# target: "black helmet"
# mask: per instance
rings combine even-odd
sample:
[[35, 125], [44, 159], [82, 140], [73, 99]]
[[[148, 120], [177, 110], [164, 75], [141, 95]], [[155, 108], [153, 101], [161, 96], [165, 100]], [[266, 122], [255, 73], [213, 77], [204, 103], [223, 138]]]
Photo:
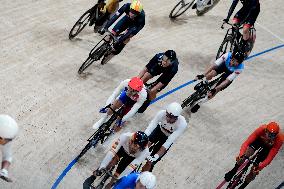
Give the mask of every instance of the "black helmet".
[[240, 63], [242, 63], [246, 57], [245, 53], [244, 53], [240, 51], [235, 51], [232, 56], [234, 57], [232, 58], [234, 58]]
[[164, 54], [172, 61], [176, 59], [177, 57], [176, 56], [176, 52], [173, 50], [167, 50]]
[[146, 147], [148, 143], [149, 139], [147, 135], [146, 133], [145, 135], [145, 133], [141, 131], [138, 131], [134, 133], [132, 137], [132, 139], [134, 143], [139, 145], [142, 150], [144, 150]]

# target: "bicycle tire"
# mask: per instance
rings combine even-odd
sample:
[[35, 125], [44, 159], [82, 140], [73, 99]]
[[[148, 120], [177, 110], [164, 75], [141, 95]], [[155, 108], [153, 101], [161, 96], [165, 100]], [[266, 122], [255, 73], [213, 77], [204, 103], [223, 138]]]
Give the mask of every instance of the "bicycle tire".
[[204, 8], [202, 11], [198, 11], [196, 8], [196, 12], [197, 16], [201, 16], [208, 12], [210, 10], [217, 5], [217, 3], [221, 0], [217, 0], [215, 1], [214, 1], [212, 6]]
[[[183, 6], [182, 7], [182, 1], [179, 1], [171, 11], [169, 15], [170, 18], [173, 19], [179, 17], [181, 15], [191, 7], [195, 0], [191, 0], [193, 1], [187, 3]], [[174, 12], [178, 7], [178, 10], [175, 14]], [[178, 6], [180, 6], [181, 4], [181, 7]]]
[[[86, 11], [77, 21], [72, 28], [69, 33], [69, 39], [71, 40], [77, 36], [85, 27], [90, 21], [90, 20], [92, 13], [92, 9], [90, 9]], [[78, 25], [79, 27], [75, 32], [74, 34], [73, 32]]]
[[198, 95], [198, 92], [194, 92], [194, 93], [184, 100], [183, 101], [181, 105], [182, 109], [189, 106], [191, 104], [195, 101], [197, 100], [195, 100]]
[[85, 155], [86, 152], [93, 146], [91, 142], [88, 142], [88, 143], [83, 149], [79, 155], [77, 156], [77, 160], [78, 160], [84, 155]]
[[82, 74], [84, 70], [85, 70], [96, 60], [93, 59], [89, 56], [80, 67], [78, 71], [78, 74]]
[[227, 52], [228, 52], [228, 45], [230, 46], [229, 49], [229, 51], [232, 51], [232, 46], [233, 48], [232, 41], [233, 37], [230, 35], [229, 35], [225, 38], [224, 39], [219, 48], [216, 56], [216, 60], [221, 57], [221, 56]]

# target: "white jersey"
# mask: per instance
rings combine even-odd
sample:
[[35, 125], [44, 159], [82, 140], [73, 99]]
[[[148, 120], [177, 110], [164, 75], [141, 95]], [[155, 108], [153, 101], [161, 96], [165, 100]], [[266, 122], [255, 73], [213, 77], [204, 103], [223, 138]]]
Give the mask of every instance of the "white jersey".
[[8, 143], [4, 145], [0, 145], [0, 146], [2, 153], [2, 161], [5, 161], [12, 162], [12, 144], [13, 143], [9, 142]]
[[172, 124], [167, 122], [166, 119], [166, 110], [162, 110], [158, 112], [145, 131], [145, 133], [149, 136], [154, 130], [158, 125], [161, 129], [161, 130], [168, 138], [164, 144], [162, 145], [167, 149], [168, 149], [180, 135], [184, 132], [187, 127], [187, 123], [184, 117], [181, 114], [178, 118], [177, 121]]
[[[122, 120], [123, 122], [126, 121], [134, 115], [143, 104], [146, 101], [147, 97], [147, 92], [145, 87], [143, 84], [143, 87], [141, 91], [137, 94], [136, 99], [132, 99], [136, 101], [136, 102], [131, 109], [127, 114], [123, 116]], [[106, 106], [113, 103], [119, 96], [122, 91], [127, 87], [130, 80], [131, 79], [127, 79], [123, 81], [122, 81], [119, 86], [115, 89], [111, 96], [110, 96], [106, 102]]]
[[130, 153], [129, 146], [130, 140], [134, 133], [127, 132], [120, 135], [120, 136], [115, 142], [112, 146], [111, 151], [111, 156], [109, 152], [102, 162], [100, 166], [100, 169], [106, 167], [114, 156], [119, 150], [122, 147], [126, 153], [130, 156], [135, 158], [129, 165], [121, 174], [120, 177], [122, 177], [131, 173], [137, 167], [151, 154], [148, 147], [147, 147], [142, 151], [138, 151], [137, 153], [133, 154]]

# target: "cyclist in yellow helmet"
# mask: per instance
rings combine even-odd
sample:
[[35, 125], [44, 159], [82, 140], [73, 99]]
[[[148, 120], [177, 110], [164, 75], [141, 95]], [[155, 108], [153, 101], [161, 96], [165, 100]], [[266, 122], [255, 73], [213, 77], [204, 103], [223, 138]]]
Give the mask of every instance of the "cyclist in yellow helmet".
[[144, 12], [142, 3], [138, 0], [133, 0], [132, 3], [127, 3], [122, 6], [116, 13], [99, 32], [101, 34], [102, 34], [124, 13], [125, 13], [125, 17], [124, 15], [113, 28], [111, 32], [114, 36], [118, 36], [120, 34], [125, 31], [125, 33], [121, 36], [119, 38], [117, 42], [114, 46], [114, 50], [112, 54], [115, 55], [119, 54], [132, 37], [135, 35], [144, 27], [145, 23], [145, 12]]

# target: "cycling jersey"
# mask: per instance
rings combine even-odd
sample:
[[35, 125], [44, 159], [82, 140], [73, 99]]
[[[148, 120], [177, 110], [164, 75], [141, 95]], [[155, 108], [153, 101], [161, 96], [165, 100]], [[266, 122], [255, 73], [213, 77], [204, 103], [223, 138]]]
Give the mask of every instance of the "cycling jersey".
[[171, 123], [167, 123], [166, 118], [166, 110], [162, 110], [158, 112], [145, 131], [145, 132], [149, 137], [156, 127], [160, 127], [162, 132], [166, 137], [167, 135], [167, 139], [163, 145], [167, 150], [174, 142], [185, 130], [187, 127], [187, 123], [185, 119], [181, 114], [176, 121], [177, 122]]
[[[127, 158], [132, 160], [128, 165], [126, 169], [120, 174], [120, 177], [124, 177], [122, 176], [127, 175], [130, 173], [134, 170], [150, 155], [149, 149], [147, 146], [143, 151], [139, 151], [134, 154], [131, 153], [129, 148], [129, 144], [132, 137], [134, 133], [132, 133], [128, 132], [121, 135], [117, 141], [113, 144], [111, 149], [106, 156], [102, 162], [99, 169], [105, 168], [110, 162], [115, 155], [119, 153], [122, 154], [121, 152], [122, 148], [124, 153], [125, 152], [126, 153], [122, 156], [127, 156], [132, 157], [134, 158]], [[122, 158], [124, 157], [120, 157], [118, 158]]]
[[[253, 25], [254, 25], [260, 11], [260, 5], [259, 0], [241, 0], [243, 7], [238, 11], [234, 17], [237, 21], [238, 22], [242, 22], [246, 24]], [[239, 1], [240, 0], [233, 0], [232, 4], [228, 13], [227, 19], [229, 19], [233, 12]]]
[[242, 72], [244, 68], [244, 64], [242, 63], [241, 63], [236, 66], [230, 66], [230, 62], [232, 57], [232, 53], [231, 52], [227, 52], [227, 53], [223, 55], [215, 61], [215, 63], [217, 66], [218, 67], [214, 70], [219, 74], [223, 72], [227, 73], [227, 79], [231, 81], [232, 81]]
[[141, 173], [135, 172], [133, 173], [132, 173], [128, 175], [123, 177], [119, 180], [118, 180], [113, 188], [114, 189], [135, 189], [136, 183], [138, 178], [140, 174]]
[[269, 165], [278, 152], [281, 147], [283, 143], [283, 141], [281, 138], [281, 134], [278, 134], [275, 139], [273, 143], [269, 143], [265, 141], [269, 141], [268, 140], [265, 133], [266, 125], [262, 125], [253, 132], [242, 145], [240, 151], [239, 155], [240, 157], [244, 155], [247, 148], [252, 144], [256, 145], [255, 141], [258, 141], [258, 146], [257, 144], [258, 148], [260, 143], [261, 143], [261, 147], [264, 148], [264, 151], [267, 151], [268, 148], [268, 153], [266, 153], [266, 157], [262, 159], [264, 159], [259, 165], [259, 169], [261, 170], [268, 165]]
[[156, 80], [159, 82], [163, 83], [164, 85], [162, 88], [162, 89], [166, 87], [173, 77], [174, 77], [178, 70], [178, 65], [179, 63], [177, 58], [174, 62], [173, 60], [171, 65], [167, 67], [163, 67], [161, 66], [162, 58], [164, 55], [164, 53], [158, 53], [152, 58], [146, 66], [146, 67], [148, 71], [153, 77], [159, 75], [161, 76]]
[[[123, 81], [122, 81], [119, 86], [115, 89], [111, 96], [107, 99], [106, 103], [105, 107], [106, 106], [113, 103], [116, 99], [120, 99], [122, 103], [126, 104], [127, 105], [129, 101], [129, 104], [134, 104], [131, 108], [131, 109], [127, 114], [123, 116], [122, 120], [123, 122], [126, 121], [134, 115], [143, 104], [144, 102], [147, 98], [147, 92], [145, 88], [145, 85], [142, 89], [137, 95], [131, 97], [126, 95], [126, 92], [128, 84], [130, 80], [131, 79], [127, 79]], [[120, 93], [120, 97], [119, 95]], [[130, 102], [131, 101], [133, 102]]]
[[4, 145], [0, 145], [0, 147], [2, 151], [2, 162], [5, 161], [12, 162], [12, 142], [9, 142]]

